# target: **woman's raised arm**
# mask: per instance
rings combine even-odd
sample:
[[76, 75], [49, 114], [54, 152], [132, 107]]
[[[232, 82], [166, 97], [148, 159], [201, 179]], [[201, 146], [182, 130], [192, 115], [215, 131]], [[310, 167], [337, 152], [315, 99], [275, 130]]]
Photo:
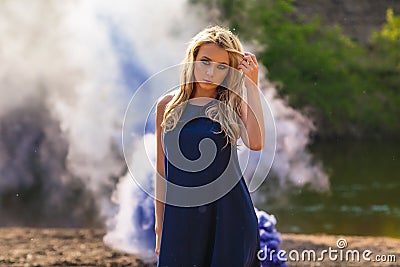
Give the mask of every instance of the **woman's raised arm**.
[[240, 116], [245, 127], [241, 129], [241, 136], [244, 144], [252, 150], [261, 150], [264, 146], [265, 130], [263, 114], [260, 96], [258, 89], [258, 63], [255, 55], [245, 51], [242, 62], [239, 64], [238, 69], [243, 71], [243, 72], [247, 77], [245, 81], [245, 86], [247, 89], [247, 103], [242, 100], [241, 112]]

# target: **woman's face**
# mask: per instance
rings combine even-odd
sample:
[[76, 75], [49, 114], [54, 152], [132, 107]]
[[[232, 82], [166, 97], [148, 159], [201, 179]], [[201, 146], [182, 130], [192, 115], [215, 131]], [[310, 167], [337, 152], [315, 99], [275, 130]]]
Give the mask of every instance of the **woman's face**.
[[209, 44], [205, 44], [201, 46], [195, 59], [194, 73], [196, 84], [196, 89], [204, 90], [209, 91], [215, 91], [218, 85], [222, 83], [229, 71], [229, 56], [227, 51], [215, 44], [211, 43]]

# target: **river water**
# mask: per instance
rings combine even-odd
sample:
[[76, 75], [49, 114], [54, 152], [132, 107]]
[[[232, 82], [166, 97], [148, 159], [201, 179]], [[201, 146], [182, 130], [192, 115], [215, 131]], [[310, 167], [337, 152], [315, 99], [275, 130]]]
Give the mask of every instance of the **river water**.
[[[270, 198], [259, 206], [266, 211], [275, 215], [278, 221], [277, 226], [278, 231], [307, 234], [322, 233], [330, 234], [363, 235], [400, 237], [400, 142], [390, 141], [364, 141], [360, 142], [348, 141], [339, 141], [335, 142], [320, 142], [309, 147], [315, 157], [323, 162], [324, 168], [330, 178], [330, 192], [319, 193], [305, 189], [287, 189], [278, 197]], [[268, 194], [273, 184], [267, 180], [262, 188], [264, 194]]]

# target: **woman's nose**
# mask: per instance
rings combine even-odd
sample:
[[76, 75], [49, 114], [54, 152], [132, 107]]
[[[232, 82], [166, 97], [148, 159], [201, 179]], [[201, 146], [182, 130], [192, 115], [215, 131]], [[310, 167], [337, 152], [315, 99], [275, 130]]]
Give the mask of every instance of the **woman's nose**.
[[206, 72], [206, 74], [212, 77], [213, 76], [215, 71], [214, 68], [213, 64], [210, 64], [207, 69]]

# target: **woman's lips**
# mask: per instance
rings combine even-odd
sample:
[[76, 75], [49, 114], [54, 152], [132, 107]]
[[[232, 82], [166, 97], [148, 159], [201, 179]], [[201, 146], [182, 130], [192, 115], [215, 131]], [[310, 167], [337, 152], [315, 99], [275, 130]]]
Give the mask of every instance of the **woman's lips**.
[[204, 79], [203, 82], [206, 83], [212, 84], [214, 82]]

